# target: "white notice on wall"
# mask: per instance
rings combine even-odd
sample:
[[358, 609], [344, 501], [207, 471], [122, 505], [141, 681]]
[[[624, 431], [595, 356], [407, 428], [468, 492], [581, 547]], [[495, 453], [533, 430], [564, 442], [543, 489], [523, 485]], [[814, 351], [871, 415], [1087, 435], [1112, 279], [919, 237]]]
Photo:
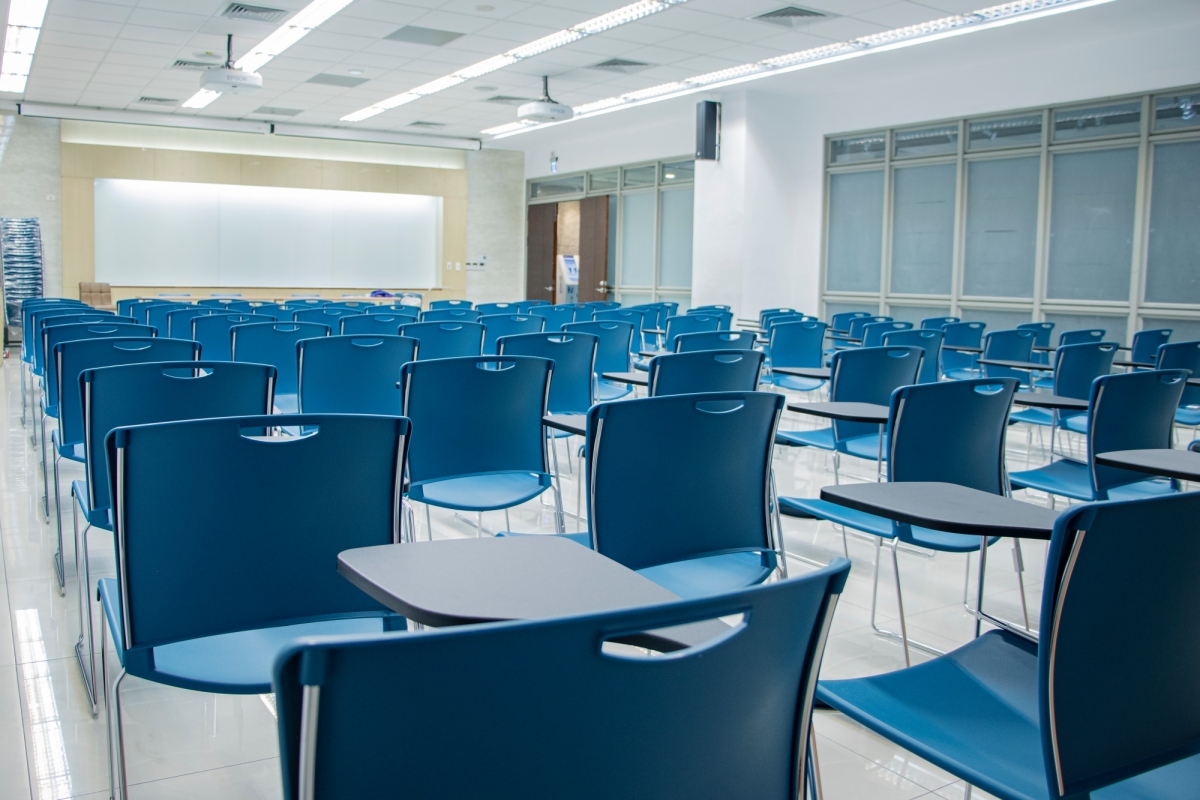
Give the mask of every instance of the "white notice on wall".
[[442, 238], [442, 198], [432, 196], [177, 182], [95, 179], [95, 280], [126, 286], [327, 287], [372, 288], [436, 285]]

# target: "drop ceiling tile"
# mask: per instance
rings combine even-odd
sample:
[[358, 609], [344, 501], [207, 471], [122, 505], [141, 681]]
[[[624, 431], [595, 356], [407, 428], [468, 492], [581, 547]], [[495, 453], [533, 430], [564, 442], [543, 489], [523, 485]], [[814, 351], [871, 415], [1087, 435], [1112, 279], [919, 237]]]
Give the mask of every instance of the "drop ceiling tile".
[[36, 63], [41, 63], [43, 59], [53, 61], [61, 59], [73, 62], [81, 62], [93, 64], [98, 64], [102, 62], [106, 55], [105, 51], [70, 47], [46, 43], [40, 43], [35, 54]]
[[[768, 12], [787, 4], [782, 0], [739, 0], [735, 3], [730, 3], [726, 0], [689, 0], [688, 5], [689, 9], [720, 15], [725, 15], [741, 17], [749, 17]], [[806, 7], [812, 7], [812, 4], [805, 1], [796, 4]]]
[[337, 16], [342, 16], [391, 23], [398, 27], [405, 24], [410, 24], [416, 19], [428, 12], [410, 5], [402, 5], [374, 0], [356, 0]]
[[663, 12], [649, 16], [633, 24], [669, 30], [673, 32], [693, 32], [718, 24], [723, 20], [720, 16], [693, 9], [685, 5], [674, 7]]
[[726, 48], [729, 44], [728, 40], [721, 39], [706, 35], [693, 33], [671, 38], [663, 44], [672, 49], [681, 50], [694, 54], [710, 54], [717, 50]]
[[440, 48], [450, 52], [459, 52], [468, 53], [478, 61], [507, 51], [523, 44], [523, 40], [497, 38], [490, 35], [472, 35], [463, 37]]
[[465, 34], [476, 33], [494, 23], [494, 21], [478, 17], [433, 10], [418, 17], [411, 23], [420, 27], [437, 29]]
[[964, 14], [979, 9], [989, 7], [995, 3], [990, 0], [922, 0], [922, 4], [928, 6], [938, 12], [932, 19], [951, 14]]
[[[142, 41], [123, 38], [113, 40], [110, 52], [121, 52], [157, 56], [169, 61], [175, 59], [180, 51], [180, 43], [160, 43], [149, 41]], [[123, 36], [127, 35], [123, 31]]]
[[783, 55], [785, 51], [756, 44], [743, 44], [714, 51], [712, 55], [728, 59], [740, 63], [752, 63]]
[[563, 26], [557, 26], [550, 24], [531, 24], [506, 20], [491, 23], [484, 29], [477, 32], [479, 35], [493, 37], [524, 43], [531, 42], [561, 30]]
[[[209, 16], [217, 14], [229, 5], [230, 0], [134, 0], [133, 4], [145, 9], [173, 12], [184, 12]], [[303, 2], [298, 4], [293, 0], [260, 0], [256, 5], [268, 6], [273, 8], [294, 9], [304, 6]]]
[[[508, 18], [531, 8], [542, 8], [548, 10], [553, 10], [544, 5], [516, 0], [451, 0], [439, 6], [444, 11], [477, 15], [485, 18], [498, 19]], [[485, 12], [477, 10], [480, 5], [491, 6], [493, 10]]]
[[108, 52], [104, 58], [104, 63], [136, 65], [144, 67], [153, 68], [157, 71], [166, 67], [167, 65], [162, 58], [152, 55], [144, 55], [135, 53], [113, 52]]
[[884, 26], [849, 17], [839, 17], [817, 22], [808, 27], [807, 31], [814, 35], [827, 37], [841, 41], [848, 40], [878, 32], [887, 29]]
[[662, 65], [669, 65], [694, 56], [692, 52], [667, 47], [653, 46], [645, 46], [630, 51], [622, 57], [633, 60]]
[[39, 47], [49, 44], [72, 48], [78, 48], [88, 50], [104, 52], [109, 49], [110, 40], [99, 36], [91, 36], [83, 34], [49, 30], [43, 30], [39, 38]]
[[131, 7], [104, 2], [92, 2], [88, 0], [56, 0], [48, 9], [47, 24], [53, 17], [77, 19], [85, 19], [115, 22], [122, 22], [126, 20], [131, 12]]
[[160, 44], [172, 44], [181, 45], [186, 43], [192, 38], [192, 34], [187, 31], [150, 27], [129, 24], [122, 30], [121, 39], [148, 42]]
[[138, 7], [129, 15], [128, 24], [171, 30], [192, 32], [199, 29], [210, 17], [197, 14], [191, 14], [156, 10], [143, 7]]
[[330, 32], [323, 27], [314, 31], [305, 36], [301, 43], [310, 46], [322, 47], [351, 52], [357, 52], [375, 41], [377, 37], [372, 37]]
[[91, 19], [66, 17], [59, 15], [52, 16], [48, 15], [45, 20], [43, 27], [43, 31], [56, 31], [68, 33], [77, 33], [108, 37], [116, 37], [121, 31], [123, 23], [119, 21], [102, 21]]
[[510, 17], [510, 21], [535, 26], [551, 26], [556, 30], [568, 28], [581, 23], [598, 15], [591, 15], [581, 11], [542, 6], [535, 6], [527, 9]]
[[719, 38], [746, 43], [755, 43], [778, 34], [781, 29], [777, 26], [745, 19], [728, 19], [715, 26], [704, 29], [701, 33]]
[[637, 23], [632, 23], [605, 32], [598, 37], [610, 38], [614, 40], [632, 42], [643, 44], [656, 44], [667, 38], [663, 29]]
[[31, 87], [26, 90], [25, 97], [27, 101], [40, 102], [49, 104], [68, 105], [75, 105], [79, 97], [79, 91], [51, 90], [42, 91]]
[[929, 21], [944, 16], [944, 12], [911, 2], [897, 2], [890, 5], [862, 12], [855, 16], [859, 19], [882, 25], [886, 28], [897, 28]]
[[834, 40], [824, 37], [820, 37], [805, 33], [797, 32], [787, 32], [762, 41], [760, 44], [773, 49], [779, 49], [786, 53], [797, 52], [816, 47], [826, 46]]
[[48, 77], [41, 75], [36, 76], [31, 75], [28, 81], [28, 92], [53, 91], [73, 91], [78, 92], [81, 84], [78, 80], [72, 80]]

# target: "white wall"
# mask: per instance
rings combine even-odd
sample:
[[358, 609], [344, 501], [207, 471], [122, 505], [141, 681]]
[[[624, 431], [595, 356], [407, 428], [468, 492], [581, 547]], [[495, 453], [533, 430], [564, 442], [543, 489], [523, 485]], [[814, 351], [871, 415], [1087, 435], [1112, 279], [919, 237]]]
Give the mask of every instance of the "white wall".
[[[467, 185], [467, 247], [466, 298], [476, 303], [510, 301], [524, 296], [525, 222], [524, 185], [524, 152], [484, 149], [466, 153]], [[482, 270], [476, 265], [483, 262]]]
[[44, 272], [43, 287], [45, 296], [62, 296], [61, 173], [60, 124], [58, 120], [30, 118], [4, 114], [0, 116], [0, 217], [39, 217], [42, 235]]

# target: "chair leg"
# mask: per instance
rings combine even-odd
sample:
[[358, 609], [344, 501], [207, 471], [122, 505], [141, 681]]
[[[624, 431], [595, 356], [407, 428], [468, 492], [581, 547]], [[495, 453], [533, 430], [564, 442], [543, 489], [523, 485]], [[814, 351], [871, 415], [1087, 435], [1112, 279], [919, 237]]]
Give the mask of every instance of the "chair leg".
[[20, 387], [22, 404], [20, 422], [21, 426], [25, 428], [26, 422], [26, 411], [27, 407], [26, 396], [26, 368], [24, 362], [21, 362], [19, 367], [20, 373]]
[[848, 537], [845, 525], [840, 526], [843, 543], [844, 555], [849, 561], [850, 557], [848, 551]]
[[880, 627], [876, 620], [877, 603], [880, 562], [880, 552], [883, 542], [882, 537], [876, 537], [876, 543], [873, 575], [872, 598], [870, 613], [870, 624], [874, 632], [878, 635], [898, 641], [904, 645], [906, 665], [911, 666], [909, 647], [918, 649], [933, 655], [945, 655], [943, 651], [915, 640], [908, 639], [902, 601], [899, 577], [897, 553], [898, 540], [892, 539], [892, 557], [896, 580], [896, 587], [902, 632], [898, 633]]
[[505, 522], [505, 531], [511, 531], [511, 525], [509, 519], [509, 510], [504, 508]]
[[582, 489], [584, 478], [584, 470], [582, 457], [580, 457], [579, 469], [576, 481], [576, 513], [575, 511], [577, 532], [583, 531], [582, 525], [581, 506]]
[[907, 637], [906, 621], [904, 612], [901, 587], [897, 553], [897, 548], [898, 540], [893, 539], [891, 547], [900, 624], [906, 667], [911, 665], [908, 635]]
[[112, 740], [112, 728], [111, 705], [108, 698], [107, 639], [106, 633], [107, 621], [101, 623], [101, 667], [102, 693], [105, 698], [106, 738], [108, 761], [108, 771], [110, 787], [110, 799], [116, 796], [116, 784], [113, 765], [114, 759]]
[[810, 722], [809, 731], [810, 729], [809, 742], [809, 757], [808, 761], [811, 778], [812, 800], [823, 800], [823, 793], [817, 749], [817, 741], [815, 729]]
[[[90, 575], [87, 552], [87, 533], [91, 526], [87, 524], [80, 536], [76, 506], [74, 502], [74, 489], [72, 489], [73, 524], [77, 581], [78, 606], [80, 613], [80, 631], [74, 649], [91, 705], [92, 717], [98, 716], [98, 694], [96, 682], [94, 635], [89, 597]], [[86, 661], [83, 649], [86, 645], [87, 650]]]
[[127, 800], [128, 792], [127, 769], [123, 736], [123, 724], [121, 712], [120, 693], [121, 684], [127, 675], [126, 671], [122, 668], [113, 686], [112, 697], [113, 716], [115, 733], [116, 769], [119, 794], [116, 800]]
[[42, 429], [43, 446], [41, 450], [41, 460], [43, 480], [43, 494], [41, 499], [44, 513], [44, 520], [45, 524], [49, 524], [48, 489], [49, 478], [48, 474], [49, 470], [46, 463], [45, 432], [45, 420], [43, 415], [40, 425]]
[[833, 454], [833, 467], [835, 482], [835, 486], [840, 484], [839, 472], [840, 462], [840, 453], [835, 451]]
[[[58, 456], [56, 451], [51, 455], [53, 466], [53, 479], [55, 491], [56, 520], [57, 534], [57, 550], [55, 556], [55, 562], [58, 575], [60, 596], [65, 596], [65, 555], [63, 547], [59, 465], [61, 460]], [[75, 558], [78, 562], [78, 553]]]
[[565, 533], [565, 521], [563, 510], [560, 485], [561, 483], [561, 474], [559, 470], [557, 455], [557, 450], [552, 437], [550, 443], [553, 465], [552, 488], [554, 492], [556, 532], [560, 534]]
[[433, 530], [432, 526], [430, 508], [428, 504], [425, 504], [425, 510], [427, 530], [429, 541], [433, 541]]
[[1026, 631], [1030, 631], [1029, 615], [1023, 578], [1024, 566], [1023, 561], [1023, 557], [1019, 539], [1014, 538], [1012, 551], [1014, 566], [1014, 570], [1017, 576], [1023, 617], [1024, 627]]
[[482, 538], [482, 512], [477, 512], [476, 519], [476, 538]]

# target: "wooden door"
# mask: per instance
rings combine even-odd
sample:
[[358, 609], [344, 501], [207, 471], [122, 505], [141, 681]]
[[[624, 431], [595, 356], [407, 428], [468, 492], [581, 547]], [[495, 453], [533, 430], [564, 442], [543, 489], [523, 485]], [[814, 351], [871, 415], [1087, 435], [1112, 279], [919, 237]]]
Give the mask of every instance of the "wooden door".
[[609, 196], [588, 197], [581, 201], [580, 219], [579, 272], [579, 302], [606, 301], [610, 290], [608, 271]]
[[557, 203], [547, 203], [527, 206], [527, 275], [526, 298], [532, 300], [537, 299], [554, 302], [555, 270], [557, 238]]

